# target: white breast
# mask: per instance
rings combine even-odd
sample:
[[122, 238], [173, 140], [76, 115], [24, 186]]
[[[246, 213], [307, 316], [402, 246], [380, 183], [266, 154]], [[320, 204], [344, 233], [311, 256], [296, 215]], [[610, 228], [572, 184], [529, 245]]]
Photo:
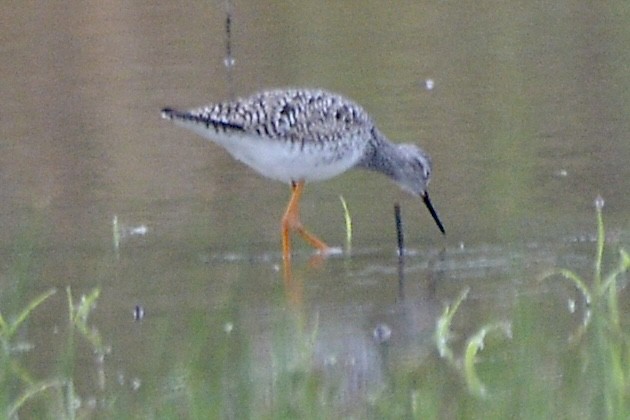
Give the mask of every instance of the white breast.
[[[336, 176], [355, 166], [362, 156], [364, 148], [355, 146], [363, 144], [361, 142], [353, 141], [343, 142], [347, 147], [338, 147], [334, 150], [326, 150], [326, 145], [331, 143], [307, 143], [303, 148], [301, 143], [293, 143], [261, 137], [231, 133], [214, 133], [201, 126], [193, 126], [186, 124], [181, 125], [214, 142], [225, 148], [233, 157], [249, 166], [263, 176], [286, 183], [303, 180], [308, 182], [325, 180]], [[355, 147], [348, 147], [351, 143]]]

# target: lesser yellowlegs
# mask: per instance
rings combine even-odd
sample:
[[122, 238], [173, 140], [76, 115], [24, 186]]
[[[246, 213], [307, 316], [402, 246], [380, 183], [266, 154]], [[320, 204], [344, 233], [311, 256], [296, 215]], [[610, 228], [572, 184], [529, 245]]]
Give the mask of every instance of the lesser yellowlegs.
[[413, 195], [421, 197], [441, 232], [445, 230], [430, 200], [427, 188], [431, 175], [431, 158], [416, 145], [391, 143], [376, 127], [371, 118], [361, 106], [337, 94], [321, 90], [299, 89], [265, 91], [234, 101], [213, 104], [186, 111], [180, 111], [169, 108], [162, 109], [162, 117], [191, 130], [223, 147], [235, 158], [264, 176], [292, 185], [292, 195], [282, 220], [282, 242], [283, 258], [287, 261], [291, 254], [290, 231], [296, 231], [311, 245], [324, 254], [330, 249], [324, 242], [305, 229], [299, 218], [299, 203], [305, 182], [326, 180], [353, 168], [361, 168], [381, 172], [389, 177], [402, 188]]

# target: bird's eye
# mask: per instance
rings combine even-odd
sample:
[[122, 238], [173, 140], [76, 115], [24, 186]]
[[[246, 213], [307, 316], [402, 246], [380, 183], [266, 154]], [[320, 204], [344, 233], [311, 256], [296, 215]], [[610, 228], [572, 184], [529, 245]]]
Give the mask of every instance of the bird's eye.
[[424, 161], [419, 158], [415, 158], [414, 161], [415, 167], [416, 165], [419, 169], [423, 169], [424, 172], [428, 171], [428, 165]]
[[424, 177], [427, 179], [429, 178], [431, 174], [431, 170], [430, 165], [429, 165], [425, 162], [419, 161], [421, 160], [417, 160], [416, 162], [422, 170], [423, 172]]

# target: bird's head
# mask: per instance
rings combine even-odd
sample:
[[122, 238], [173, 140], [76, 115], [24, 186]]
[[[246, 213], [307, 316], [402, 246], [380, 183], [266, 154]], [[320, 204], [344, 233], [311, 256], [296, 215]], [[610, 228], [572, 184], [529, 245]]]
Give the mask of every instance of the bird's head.
[[420, 148], [414, 145], [408, 144], [401, 144], [397, 146], [399, 152], [403, 158], [402, 160], [403, 164], [396, 168], [397, 172], [394, 177], [396, 183], [404, 190], [415, 196], [421, 197], [423, 201], [441, 232], [445, 233], [444, 227], [430, 200], [427, 188], [431, 177], [432, 163], [430, 157]]

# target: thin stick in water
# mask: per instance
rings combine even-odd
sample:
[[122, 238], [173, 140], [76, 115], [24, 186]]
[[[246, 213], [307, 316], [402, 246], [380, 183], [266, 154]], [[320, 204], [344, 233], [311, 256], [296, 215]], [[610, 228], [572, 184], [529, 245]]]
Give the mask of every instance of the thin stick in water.
[[397, 239], [398, 253], [399, 257], [404, 257], [404, 236], [403, 231], [401, 211], [399, 203], [394, 203], [395, 220]]
[[225, 0], [226, 12], [226, 27], [225, 25], [226, 41], [225, 47], [226, 49], [226, 55], [224, 60], [224, 64], [226, 68], [226, 74], [227, 78], [228, 90], [231, 99], [234, 99], [235, 95], [234, 88], [232, 72], [232, 68], [234, 67], [235, 61], [232, 54], [231, 34], [232, 18], [232, 7], [231, 0]]

